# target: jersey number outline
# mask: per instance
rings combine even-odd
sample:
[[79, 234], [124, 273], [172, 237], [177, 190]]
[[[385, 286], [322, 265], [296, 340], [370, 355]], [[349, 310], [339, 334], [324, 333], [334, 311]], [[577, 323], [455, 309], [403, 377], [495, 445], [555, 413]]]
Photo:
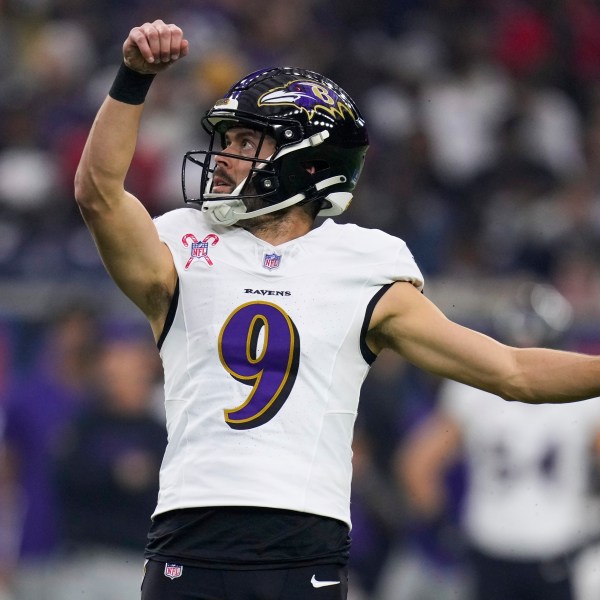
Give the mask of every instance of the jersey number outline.
[[489, 473], [496, 485], [506, 488], [517, 485], [521, 481], [535, 477], [548, 484], [560, 485], [561, 475], [561, 448], [558, 442], [551, 440], [547, 440], [540, 445], [535, 455], [528, 460], [512, 456], [510, 444], [502, 439], [481, 447], [488, 452], [481, 452], [479, 456], [486, 457]]
[[224, 369], [236, 380], [252, 388], [245, 401], [234, 409], [224, 409], [225, 422], [233, 429], [244, 430], [261, 426], [271, 420], [278, 412], [288, 398], [296, 379], [300, 356], [300, 338], [295, 325], [287, 313], [275, 304], [262, 301], [254, 301], [239, 306], [227, 318], [220, 331], [218, 341], [219, 358]]

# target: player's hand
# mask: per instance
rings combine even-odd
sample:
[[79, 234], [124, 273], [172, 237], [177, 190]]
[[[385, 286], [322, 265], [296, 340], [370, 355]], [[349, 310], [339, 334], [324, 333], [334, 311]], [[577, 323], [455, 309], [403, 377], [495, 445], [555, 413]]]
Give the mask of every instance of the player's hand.
[[188, 41], [184, 39], [182, 29], [173, 24], [166, 24], [160, 19], [132, 29], [123, 45], [123, 56], [125, 64], [131, 69], [144, 74], [155, 74], [164, 70], [181, 58], [187, 55], [189, 46]]

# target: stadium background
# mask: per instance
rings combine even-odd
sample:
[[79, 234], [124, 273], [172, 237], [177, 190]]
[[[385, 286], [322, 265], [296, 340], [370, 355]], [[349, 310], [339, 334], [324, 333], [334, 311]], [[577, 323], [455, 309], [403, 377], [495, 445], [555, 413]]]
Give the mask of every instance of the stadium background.
[[[72, 190], [73, 175], [91, 121], [110, 84], [120, 58], [120, 46], [132, 25], [157, 18], [181, 24], [191, 45], [190, 57], [157, 79], [149, 97], [138, 149], [127, 183], [155, 215], [181, 205], [180, 166], [183, 153], [205, 143], [199, 124], [204, 109], [241, 75], [267, 65], [299, 65], [324, 73], [342, 85], [361, 107], [370, 129], [371, 145], [364, 174], [352, 206], [342, 219], [381, 229], [405, 239], [426, 277], [426, 292], [450, 317], [486, 331], [490, 312], [499, 295], [509, 294], [525, 279], [554, 284], [574, 306], [575, 319], [566, 341], [568, 348], [600, 352], [600, 3], [594, 0], [369, 0], [297, 0], [289, 3], [264, 0], [171, 1], [4, 0], [0, 2], [0, 361], [0, 399], [13, 380], [36, 369], [35, 356], [54, 310], [74, 300], [94, 306], [108, 331], [123, 328], [150, 335], [136, 310], [108, 279], [75, 206]], [[391, 452], [408, 426], [433, 403], [437, 382], [391, 358], [384, 359], [366, 383], [359, 424], [361, 446], [386, 479]], [[364, 529], [357, 525], [356, 566], [368, 591], [375, 588], [382, 562], [408, 526], [397, 490], [379, 495], [382, 506], [371, 506], [378, 482], [359, 480], [356, 488], [357, 512], [364, 494]]]

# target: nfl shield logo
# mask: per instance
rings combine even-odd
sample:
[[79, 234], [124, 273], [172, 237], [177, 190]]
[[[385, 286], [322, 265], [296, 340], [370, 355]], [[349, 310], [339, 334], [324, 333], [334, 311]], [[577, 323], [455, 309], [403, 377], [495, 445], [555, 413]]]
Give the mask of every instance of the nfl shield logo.
[[191, 256], [195, 258], [201, 258], [207, 256], [208, 244], [207, 242], [202, 241], [200, 242], [193, 242], [192, 245]]
[[269, 270], [272, 270], [277, 268], [280, 266], [281, 256], [274, 253], [271, 254], [265, 254], [263, 261], [263, 267]]
[[172, 580], [176, 578], [181, 577], [183, 569], [182, 565], [171, 563], [165, 563], [164, 575]]

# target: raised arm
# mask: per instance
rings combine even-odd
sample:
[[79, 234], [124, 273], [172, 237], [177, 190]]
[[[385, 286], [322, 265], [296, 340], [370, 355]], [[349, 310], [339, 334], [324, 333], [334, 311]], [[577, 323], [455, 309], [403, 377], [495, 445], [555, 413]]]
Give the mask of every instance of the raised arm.
[[145, 94], [154, 76], [188, 53], [188, 45], [180, 28], [159, 20], [132, 29], [123, 45], [123, 64], [108, 97], [104, 100], [91, 129], [77, 171], [75, 181], [75, 197], [87, 226], [90, 230], [108, 272], [123, 291], [148, 317], [156, 337], [160, 334], [176, 282], [176, 272], [169, 250], [159, 239], [151, 217], [141, 202], [125, 190], [124, 183], [135, 149]]
[[455, 380], [487, 391], [509, 400], [516, 400], [528, 403], [565, 403], [600, 396], [600, 357], [556, 350], [537, 348], [516, 348], [505, 345], [485, 335], [448, 320], [439, 309], [409, 283], [400, 282], [392, 286], [382, 297], [373, 312], [367, 342], [375, 353], [386, 347], [393, 349], [415, 365], [437, 375]]

